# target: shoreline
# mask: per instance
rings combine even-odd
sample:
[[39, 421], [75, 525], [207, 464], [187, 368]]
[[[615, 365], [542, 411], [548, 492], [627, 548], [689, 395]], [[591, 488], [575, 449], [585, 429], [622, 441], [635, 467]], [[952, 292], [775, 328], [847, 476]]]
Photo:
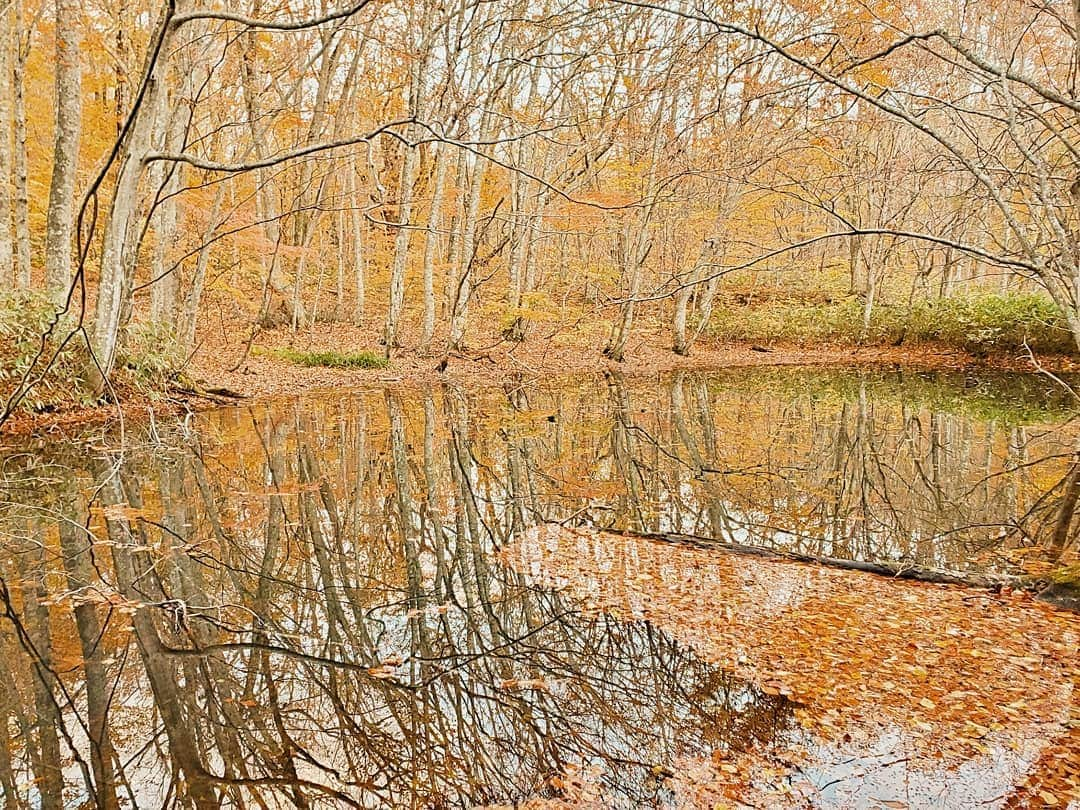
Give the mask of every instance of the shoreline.
[[[284, 345], [308, 351], [349, 344], [337, 335], [317, 334], [298, 337], [280, 330], [263, 334], [256, 350], [241, 362], [224, 346], [206, 350], [206, 356], [195, 361], [187, 374], [203, 391], [177, 388], [158, 396], [131, 391], [120, 403], [64, 407], [45, 413], [16, 412], [0, 430], [0, 439], [63, 437], [72, 433], [113, 426], [122, 419], [136, 419], [203, 411], [265, 397], [298, 395], [323, 390], [450, 383], [480, 387], [550, 378], [560, 378], [617, 372], [630, 378], [686, 371], [802, 366], [958, 371], [965, 369], [982, 369], [1006, 373], [1039, 373], [1030, 358], [999, 354], [981, 357], [954, 348], [926, 345], [912, 347], [784, 344], [766, 347], [748, 343], [702, 343], [686, 356], [673, 353], [666, 334], [638, 334], [630, 343], [627, 356], [621, 363], [610, 360], [595, 346], [579, 342], [556, 345], [546, 342], [509, 343], [498, 339], [483, 347], [452, 354], [423, 354], [409, 347], [395, 350], [386, 368], [350, 368], [308, 367], [272, 355]], [[1073, 357], [1059, 355], [1036, 358], [1042, 370], [1058, 373], [1080, 372], [1080, 363]], [[360, 333], [368, 341], [354, 340], [353, 344], [372, 345], [371, 335]]]

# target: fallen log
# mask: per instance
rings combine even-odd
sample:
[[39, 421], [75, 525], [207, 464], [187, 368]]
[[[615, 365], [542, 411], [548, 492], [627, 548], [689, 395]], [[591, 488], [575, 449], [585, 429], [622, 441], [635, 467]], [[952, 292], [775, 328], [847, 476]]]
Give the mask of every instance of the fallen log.
[[190, 398], [202, 399], [220, 405], [231, 405], [247, 396], [223, 387], [204, 387], [188, 379], [185, 384], [175, 383], [171, 385], [169, 389], [172, 394]]
[[677, 533], [655, 533], [616, 529], [602, 529], [605, 533], [687, 545], [705, 549], [713, 549], [774, 560], [814, 564], [840, 569], [857, 571], [892, 578], [939, 584], [946, 584], [985, 589], [997, 592], [1005, 588], [1028, 591], [1051, 604], [1071, 610], [1080, 610], [1080, 595], [1075, 588], [1035, 577], [1016, 575], [989, 573], [959, 572], [918, 566], [907, 563], [869, 562], [787, 551], [724, 541], [717, 538]]

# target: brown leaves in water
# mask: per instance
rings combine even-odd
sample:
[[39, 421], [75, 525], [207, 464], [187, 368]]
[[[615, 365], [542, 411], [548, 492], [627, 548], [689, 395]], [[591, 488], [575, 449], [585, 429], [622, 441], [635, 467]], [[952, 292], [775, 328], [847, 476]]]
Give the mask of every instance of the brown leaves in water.
[[[522, 571], [541, 571], [544, 585], [568, 589], [590, 608], [621, 617], [646, 618], [708, 660], [757, 684], [765, 693], [789, 696], [800, 704], [795, 716], [811, 742], [793, 753], [785, 773], [764, 774], [761, 762], [685, 763], [679, 774], [698, 785], [691, 803], [745, 798], [751, 782], [789, 791], [794, 771], [816, 765], [826, 749], [858, 752], [883, 738], [885, 730], [899, 730], [907, 773], [927, 773], [941, 779], [1002, 779], [998, 805], [1010, 794], [1009, 806], [1064, 806], [1080, 797], [1079, 621], [1075, 615], [1034, 602], [1027, 594], [995, 595], [985, 591], [891, 580], [854, 572], [736, 555], [643, 539], [544, 526], [504, 552], [507, 562]], [[795, 795], [765, 798], [769, 807], [797, 803]]]

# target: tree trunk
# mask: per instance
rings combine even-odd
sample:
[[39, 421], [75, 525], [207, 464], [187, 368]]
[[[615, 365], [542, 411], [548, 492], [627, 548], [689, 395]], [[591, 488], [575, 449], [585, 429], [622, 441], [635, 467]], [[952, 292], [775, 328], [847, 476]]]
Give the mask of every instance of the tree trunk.
[[[274, 168], [263, 168], [255, 172], [257, 187], [255, 202], [258, 219], [265, 223], [263, 228], [266, 244], [274, 246], [271, 252], [262, 251], [260, 255], [265, 280], [258, 321], [262, 323], [268, 319], [272, 297], [275, 293], [282, 296], [290, 322], [295, 318], [303, 319], [303, 313], [293, 313], [292, 295], [286, 284], [278, 276], [280, 262], [279, 251], [283, 238], [278, 197], [274, 190], [277, 174]], [[263, 111], [259, 108], [255, 68], [257, 42], [254, 33], [249, 33], [246, 38], [244, 51], [241, 57], [240, 74], [240, 88], [243, 96], [252, 151], [257, 160], [262, 160], [273, 147], [273, 130], [259, 127]], [[256, 14], [261, 10], [262, 2], [254, 2], [251, 13]]]
[[878, 270], [868, 264], [867, 271], [867, 284], [865, 295], [862, 317], [862, 325], [861, 334], [864, 341], [869, 338], [870, 329], [877, 291]]
[[[91, 762], [95, 781], [96, 806], [101, 810], [114, 810], [119, 807], [114, 766], [115, 755], [108, 727], [108, 710], [111, 697], [106, 680], [106, 667], [103, 661], [105, 649], [102, 643], [102, 628], [97, 605], [92, 601], [77, 601], [73, 608], [83, 661]], [[62, 485], [59, 495], [62, 516], [58, 523], [61, 548], [68, 588], [75, 593], [95, 587], [96, 578], [91, 557], [94, 538], [83, 529], [84, 516], [78, 506], [78, 494], [70, 482]]]
[[891, 578], [981, 588], [997, 588], [1002, 587], [1023, 588], [1037, 584], [1022, 577], [992, 573], [982, 574], [925, 568], [902, 563], [868, 562], [801, 553], [724, 541], [719, 539], [678, 533], [648, 532], [617, 529], [604, 529], [607, 533], [621, 536], [641, 538], [713, 550], [721, 550], [743, 555], [821, 565], [827, 567], [857, 571]]
[[348, 194], [352, 235], [352, 259], [354, 275], [354, 292], [353, 323], [358, 326], [362, 325], [364, 316], [366, 292], [365, 288], [366, 276], [366, 269], [363, 230], [363, 218], [358, 199], [356, 172], [356, 165], [350, 165], [348, 172]]
[[[155, 247], [151, 271], [152, 284], [150, 290], [152, 321], [167, 328], [173, 334], [177, 328], [177, 315], [176, 306], [178, 283], [177, 273], [179, 268], [171, 269], [168, 263], [169, 255], [176, 234], [177, 218], [176, 196], [182, 185], [183, 169], [181, 165], [165, 167], [167, 174], [161, 187], [162, 200], [157, 208], [157, 224], [155, 236]], [[177, 145], [175, 138], [170, 137], [166, 143], [166, 152]]]
[[178, 331], [180, 349], [186, 354], [192, 353], [194, 347], [199, 307], [204, 286], [214, 232], [217, 227], [218, 219], [226, 188], [225, 184], [219, 184], [206, 230], [203, 235], [202, 247], [198, 255], [190, 289], [185, 300]]
[[[626, 346], [631, 331], [637, 295], [639, 291], [644, 263], [651, 248], [649, 229], [659, 198], [658, 171], [663, 144], [664, 119], [672, 93], [671, 78], [669, 74], [660, 97], [652, 130], [652, 140], [644, 194], [645, 202], [634, 225], [634, 234], [626, 232], [624, 243], [626, 247], [623, 258], [626, 295], [603, 354], [619, 363], [624, 359]], [[673, 118], [675, 113], [671, 109], [670, 113]]]
[[54, 672], [49, 612], [45, 601], [48, 596], [45, 586], [46, 575], [43, 557], [43, 546], [37, 536], [29, 538], [22, 553], [16, 555], [19, 575], [22, 581], [23, 621], [35, 652], [32, 666], [36, 737], [40, 755], [39, 771], [36, 775], [41, 810], [60, 810], [63, 806], [63, 766], [58, 728], [60, 719], [53, 690]]
[[15, 0], [13, 4], [15, 21], [12, 33], [15, 45], [12, 75], [13, 131], [14, 207], [15, 259], [16, 285], [21, 289], [29, 289], [31, 281], [31, 245], [30, 240], [26, 111], [24, 81], [27, 55], [27, 49], [23, 45], [23, 0]]
[[311, 245], [316, 234], [326, 183], [326, 176], [319, 182], [314, 203], [315, 211], [307, 219], [300, 245], [300, 255], [297, 264], [292, 289], [291, 328], [294, 333], [302, 326], [308, 327], [313, 326], [317, 317], [318, 300], [318, 290], [309, 316], [303, 302], [302, 294], [306, 268], [310, 257]]
[[12, 109], [10, 85], [12, 46], [18, 47], [17, 34], [9, 19], [14, 16], [14, 3], [0, 10], [0, 293], [10, 289], [13, 283], [14, 257], [15, 252], [12, 228], [12, 199], [10, 182], [13, 161], [11, 133], [8, 122], [12, 120]]
[[[412, 210], [418, 149], [406, 143], [404, 147], [405, 152], [402, 164], [399, 187], [398, 228], [395, 241], [395, 251], [391, 269], [389, 299], [384, 335], [387, 358], [398, 343], [398, 328], [404, 301], [405, 280], [411, 232], [410, 221]], [[407, 140], [414, 141], [414, 129], [410, 126], [407, 130]]]
[[[45, 260], [46, 287], [50, 300], [58, 307], [62, 306], [67, 296], [72, 277], [74, 225], [75, 187], [78, 164], [82, 109], [81, 66], [80, 62], [81, 4], [78, 0], [55, 0], [56, 32], [55, 129], [52, 173], [47, 213]], [[111, 365], [111, 351], [107, 365]]]
[[1068, 547], [1070, 537], [1075, 540], [1077, 535], [1070, 532], [1080, 501], [1080, 442], [1078, 442], [1069, 471], [1065, 478], [1063, 495], [1051, 542], [1050, 555], [1051, 559], [1056, 560], [1060, 559]]
[[[134, 120], [125, 140], [119, 160], [119, 166], [112, 204], [102, 241], [100, 264], [100, 276], [90, 348], [93, 355], [87, 370], [88, 379], [97, 395], [104, 392], [107, 378], [113, 367], [119, 343], [121, 322], [125, 305], [124, 294], [131, 286], [126, 276], [134, 266], [131, 238], [138, 213], [138, 191], [144, 168], [144, 160], [150, 151], [154, 116], [164, 72], [164, 63], [160, 61], [155, 64], [139, 109], [133, 112]], [[161, 51], [168, 53], [169, 32], [160, 30], [165, 23], [167, 11], [159, 19], [153, 39], [160, 31], [165, 40]]]
[[[518, 331], [514, 328], [521, 320], [524, 281], [523, 274], [529, 236], [529, 218], [526, 211], [527, 180], [511, 167], [509, 179], [511, 242], [508, 263], [507, 305], [511, 321], [504, 333], [509, 337], [515, 337]], [[522, 163], [523, 148], [519, 143], [515, 162]]]
[[457, 294], [457, 277], [461, 258], [461, 246], [465, 215], [463, 190], [467, 181], [467, 162], [466, 153], [459, 150], [456, 154], [456, 170], [452, 196], [454, 205], [449, 228], [449, 241], [447, 253], [447, 268], [444, 281], [444, 294], [442, 304], [444, 314], [448, 315], [452, 310]]
[[472, 293], [472, 272], [476, 251], [475, 241], [477, 220], [484, 172], [486, 168], [486, 159], [476, 154], [469, 190], [469, 195], [464, 216], [460, 250], [460, 265], [457, 269], [455, 291], [452, 299], [451, 318], [449, 330], [448, 350], [456, 350], [462, 348], [468, 320], [469, 301]]
[[687, 279], [681, 281], [682, 285], [676, 296], [673, 317], [673, 351], [680, 355], [688, 355], [693, 341], [700, 334], [700, 330], [696, 331], [693, 339], [688, 337], [687, 328], [690, 304], [692, 298], [700, 283], [700, 277], [703, 269], [710, 266], [708, 260], [709, 256], [715, 250], [713, 240], [708, 238], [704, 240], [695, 264], [691, 270]]
[[[112, 545], [113, 566], [119, 592], [127, 599], [139, 605], [131, 618], [132, 628], [156, 707], [166, 734], [170, 753], [176, 768], [181, 772], [187, 797], [197, 810], [211, 810], [220, 807], [220, 800], [200, 756], [194, 731], [185, 712], [173, 663], [166, 650], [155, 622], [153, 603], [161, 603], [165, 598], [157, 577], [153, 575], [150, 551], [135, 533], [127, 519], [122, 516], [106, 518], [109, 539]], [[119, 475], [104, 458], [97, 465], [98, 474], [103, 478], [100, 490], [102, 503], [106, 506], [122, 506], [126, 502]]]
[[438, 242], [442, 199], [446, 173], [446, 157], [437, 145], [433, 149], [433, 159], [435, 163], [435, 174], [430, 211], [428, 221], [423, 260], [423, 281], [424, 311], [420, 347], [423, 352], [429, 351], [434, 334], [436, 311], [436, 304], [434, 286], [434, 260]]

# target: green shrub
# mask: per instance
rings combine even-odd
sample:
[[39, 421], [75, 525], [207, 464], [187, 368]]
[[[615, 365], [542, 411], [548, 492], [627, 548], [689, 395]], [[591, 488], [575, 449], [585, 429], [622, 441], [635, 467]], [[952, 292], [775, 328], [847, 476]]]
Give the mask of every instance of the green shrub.
[[1075, 348], [1071, 334], [1059, 309], [1047, 296], [1035, 293], [1010, 293], [954, 297], [921, 302], [913, 307], [908, 320], [915, 340], [942, 342], [978, 352], [994, 350], [1014, 350], [1022, 348], [1025, 342], [1036, 352], [1073, 352]]
[[335, 351], [308, 352], [295, 350], [290, 348], [272, 350], [271, 354], [285, 360], [301, 365], [311, 367], [348, 368], [385, 368], [389, 362], [383, 357], [373, 352], [365, 351], [343, 353]]
[[43, 295], [20, 292], [0, 296], [0, 396], [6, 401], [29, 373], [28, 381], [35, 383], [21, 400], [20, 407], [41, 411], [56, 404], [88, 401], [90, 395], [86, 391], [81, 337], [75, 336], [65, 343], [64, 339], [70, 335], [70, 328], [58, 323], [43, 345], [42, 341], [54, 317], [54, 307]]
[[978, 353], [1020, 350], [1026, 341], [1033, 351], [1047, 353], [1072, 353], [1076, 348], [1060, 310], [1047, 296], [1036, 293], [1008, 293], [971, 295], [918, 301], [910, 307], [881, 304], [875, 307], [868, 327], [864, 328], [862, 301], [853, 297], [827, 304], [771, 303], [763, 305], [722, 309], [714, 316], [709, 332], [720, 339], [762, 342], [830, 342], [885, 344], [939, 343]]
[[[64, 320], [56, 324], [42, 345], [42, 341], [54, 319], [54, 305], [40, 294], [21, 292], [0, 297], [0, 398], [6, 400], [18, 389], [25, 377], [32, 385], [19, 402], [19, 408], [40, 411], [68, 406], [92, 404], [96, 396], [87, 383], [86, 374], [88, 355], [83, 334], [72, 334], [73, 323]], [[134, 389], [151, 396], [166, 391], [184, 360], [170, 331], [156, 324], [136, 322], [131, 324], [110, 380], [118, 389]]]
[[173, 330], [167, 325], [149, 321], [139, 321], [131, 324], [128, 328], [123, 347], [117, 361], [117, 367], [127, 372], [131, 382], [146, 393], [153, 394], [164, 392], [184, 364], [185, 358], [177, 343]]

